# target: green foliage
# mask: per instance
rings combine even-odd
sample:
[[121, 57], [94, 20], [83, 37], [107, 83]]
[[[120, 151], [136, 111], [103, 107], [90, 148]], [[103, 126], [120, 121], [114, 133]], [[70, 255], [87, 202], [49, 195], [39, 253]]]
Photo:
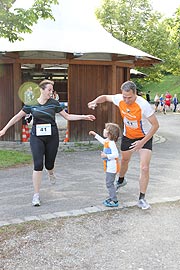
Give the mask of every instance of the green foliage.
[[96, 13], [97, 17], [104, 28], [116, 38], [129, 45], [137, 48], [163, 60], [163, 62], [151, 68], [143, 68], [139, 70], [149, 75], [148, 76], [145, 81], [160, 81], [164, 75], [168, 73], [178, 75], [180, 74], [180, 49], [179, 51], [180, 43], [180, 7], [176, 12], [175, 16], [171, 18], [164, 18], [160, 13], [153, 11], [150, 0], [103, 0], [101, 8], [97, 9]]
[[19, 34], [24, 33], [31, 33], [32, 31], [32, 26], [37, 23], [38, 19], [40, 18], [44, 19], [51, 18], [49, 19], [54, 19], [51, 11], [51, 5], [54, 4], [58, 4], [58, 0], [35, 0], [34, 3], [31, 8], [27, 9], [28, 10], [21, 8], [12, 9], [15, 0], [1, 0], [0, 3], [0, 36], [9, 39], [9, 41], [13, 42], [17, 40], [21, 40], [23, 39], [21, 35]]
[[4, 150], [0, 150], [0, 168], [5, 168], [16, 165], [21, 164], [30, 163], [32, 160], [32, 156], [29, 154], [21, 152], [15, 151]]
[[176, 93], [180, 102], [180, 78], [179, 76], [171, 75], [166, 75], [168, 76], [164, 76], [159, 82], [152, 82], [154, 81], [144, 83], [143, 79], [139, 80], [139, 83], [141, 91], [145, 93], [148, 91], [150, 91], [151, 100], [153, 101], [154, 98], [156, 93], [160, 94], [158, 95], [165, 94], [168, 90], [173, 97]]
[[151, 7], [147, 0], [110, 0], [104, 0], [103, 3], [102, 8], [97, 10], [96, 14], [98, 18], [106, 30], [111, 33], [115, 37], [120, 40], [129, 44], [133, 44], [137, 38], [141, 35], [141, 31], [145, 32], [146, 22], [151, 15]]

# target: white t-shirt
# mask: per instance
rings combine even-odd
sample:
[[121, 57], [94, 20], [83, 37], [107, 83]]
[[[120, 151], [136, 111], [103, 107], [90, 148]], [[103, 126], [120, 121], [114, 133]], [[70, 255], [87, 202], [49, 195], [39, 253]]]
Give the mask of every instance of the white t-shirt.
[[131, 139], [134, 139], [144, 137], [149, 131], [151, 127], [151, 123], [148, 121], [148, 117], [149, 117], [154, 114], [154, 111], [149, 103], [143, 98], [139, 96], [138, 95], [134, 103], [129, 105], [124, 102], [122, 94], [115, 94], [117, 95], [113, 95], [113, 99], [112, 99], [114, 104], [119, 107], [121, 115], [123, 119], [124, 124], [124, 128], [123, 135]]
[[111, 154], [107, 154], [107, 159], [108, 157], [107, 164], [106, 172], [112, 173], [116, 173], [117, 169], [117, 163], [116, 158], [120, 157], [119, 156], [118, 150], [115, 142], [110, 140], [106, 138], [107, 139], [102, 138], [100, 135], [96, 134], [95, 139], [97, 139], [100, 143], [104, 145], [104, 143], [108, 141], [109, 143], [109, 147], [111, 150]]

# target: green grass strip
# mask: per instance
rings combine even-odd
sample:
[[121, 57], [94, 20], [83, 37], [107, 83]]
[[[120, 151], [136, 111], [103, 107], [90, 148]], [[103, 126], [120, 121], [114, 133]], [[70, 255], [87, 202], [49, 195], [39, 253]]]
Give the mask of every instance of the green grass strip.
[[32, 158], [31, 154], [26, 153], [18, 151], [10, 150], [0, 150], [0, 169], [9, 167], [22, 164], [27, 164], [31, 163], [32, 159]]

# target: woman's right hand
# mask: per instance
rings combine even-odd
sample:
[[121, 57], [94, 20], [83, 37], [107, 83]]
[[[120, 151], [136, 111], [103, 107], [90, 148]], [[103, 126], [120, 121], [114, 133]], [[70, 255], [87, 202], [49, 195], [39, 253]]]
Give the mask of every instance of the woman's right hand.
[[0, 130], [0, 136], [1, 138], [4, 134], [5, 136], [5, 132], [2, 128], [2, 130]]

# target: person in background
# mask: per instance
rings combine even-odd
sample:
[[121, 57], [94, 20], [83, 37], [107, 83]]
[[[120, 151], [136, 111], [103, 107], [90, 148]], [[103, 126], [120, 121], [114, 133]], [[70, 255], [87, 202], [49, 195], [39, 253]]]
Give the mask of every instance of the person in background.
[[166, 114], [165, 101], [164, 94], [161, 94], [160, 99], [159, 97], [160, 105], [160, 112], [164, 112], [162, 113]]
[[30, 145], [33, 157], [34, 167], [32, 178], [34, 189], [34, 193], [32, 201], [32, 206], [40, 206], [40, 189], [42, 178], [42, 174], [44, 163], [47, 170], [49, 179], [51, 184], [55, 184], [56, 178], [54, 174], [54, 167], [55, 159], [57, 154], [59, 143], [59, 137], [57, 125], [55, 121], [55, 117], [56, 113], [58, 113], [67, 120], [70, 121], [85, 120], [92, 121], [96, 120], [94, 115], [83, 115], [69, 114], [64, 111], [60, 105], [58, 101], [51, 98], [53, 92], [53, 88], [54, 82], [50, 80], [42, 80], [39, 85], [40, 91], [40, 95], [37, 99], [33, 105], [24, 105], [22, 109], [13, 117], [10, 120], [2, 130], [0, 130], [0, 137], [4, 135], [9, 128], [19, 121], [28, 114], [31, 114], [33, 118], [33, 123], [31, 131], [30, 140]]
[[171, 109], [171, 105], [172, 95], [168, 92], [166, 92], [165, 99], [165, 110], [167, 110], [167, 106], [170, 111]]
[[55, 90], [53, 92], [53, 98], [58, 101], [59, 101], [59, 96]]
[[146, 99], [150, 104], [151, 99], [150, 96], [150, 92], [149, 90], [146, 94]]
[[150, 206], [146, 200], [145, 197], [149, 181], [149, 167], [152, 154], [152, 144], [153, 136], [159, 127], [159, 123], [151, 106], [145, 99], [137, 95], [136, 86], [134, 82], [130, 81], [127, 81], [122, 84], [121, 88], [122, 94], [108, 95], [101, 95], [96, 98], [87, 104], [89, 108], [94, 109], [100, 104], [106, 102], [110, 102], [116, 105], [119, 109], [124, 123], [124, 127], [123, 134], [121, 142], [121, 158], [120, 171], [119, 178], [116, 184], [117, 191], [121, 187], [125, 185], [127, 182], [125, 175], [128, 169], [128, 165], [132, 155], [134, 152], [138, 152], [140, 157], [140, 171], [139, 184], [140, 190], [138, 202], [137, 204], [139, 208], [144, 209], [150, 208]]
[[154, 99], [155, 111], [156, 113], [158, 111], [158, 107], [160, 102], [159, 94], [157, 92]]
[[177, 94], [174, 94], [173, 101], [174, 107], [173, 112], [176, 112], [177, 107], [178, 103], [178, 101]]
[[104, 170], [106, 173], [106, 186], [109, 193], [109, 198], [104, 201], [103, 204], [108, 207], [118, 207], [118, 201], [116, 193], [116, 189], [114, 184], [116, 175], [119, 171], [120, 166], [119, 165], [119, 161], [118, 159], [119, 155], [116, 143], [119, 137], [120, 133], [120, 129], [118, 125], [114, 123], [105, 123], [105, 128], [103, 132], [103, 136], [107, 139], [102, 138], [102, 137], [93, 131], [90, 131], [89, 134], [94, 136], [100, 143], [104, 145], [104, 149], [101, 153], [101, 158], [103, 159], [104, 163]]

